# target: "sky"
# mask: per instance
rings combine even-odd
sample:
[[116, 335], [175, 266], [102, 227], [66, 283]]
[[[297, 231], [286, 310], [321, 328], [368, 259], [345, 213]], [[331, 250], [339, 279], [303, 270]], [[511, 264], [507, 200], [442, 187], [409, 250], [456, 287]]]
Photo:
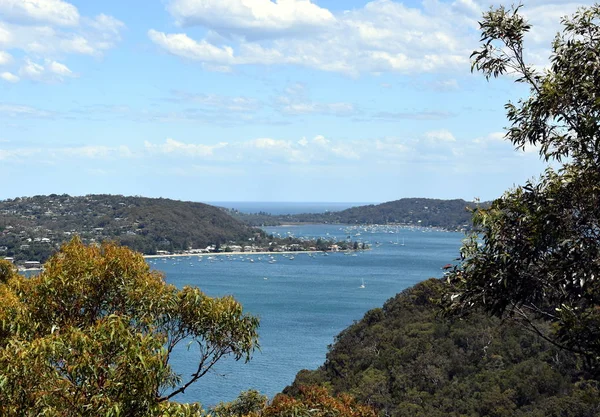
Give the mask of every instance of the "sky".
[[[312, 0], [0, 0], [0, 199], [51, 193], [78, 195], [102, 193], [162, 197], [195, 201], [383, 202], [408, 197], [494, 199], [508, 189], [540, 174], [545, 167], [534, 148], [517, 152], [503, 137], [507, 122], [503, 104], [527, 96], [530, 91], [509, 77], [488, 82], [481, 74], [471, 73], [469, 56], [478, 46], [480, 17], [493, 3], [488, 0], [410, 0], [406, 1]], [[541, 68], [547, 65], [552, 38], [560, 28], [560, 18], [594, 1], [526, 0], [522, 11], [533, 27], [525, 42], [528, 62]]]

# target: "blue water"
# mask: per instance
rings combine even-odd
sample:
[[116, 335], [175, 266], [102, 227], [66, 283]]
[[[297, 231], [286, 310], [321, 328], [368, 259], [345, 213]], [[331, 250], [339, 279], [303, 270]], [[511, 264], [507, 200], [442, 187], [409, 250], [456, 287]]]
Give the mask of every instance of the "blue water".
[[[381, 306], [389, 298], [406, 288], [426, 278], [442, 276], [441, 267], [456, 258], [463, 234], [421, 229], [392, 228], [346, 229], [338, 225], [305, 225], [265, 228], [271, 233], [301, 237], [348, 238], [368, 242], [374, 247], [353, 257], [340, 253], [327, 255], [316, 254], [312, 257], [305, 253], [297, 254], [292, 261], [282, 255], [275, 255], [276, 263], [269, 263], [266, 255], [218, 256], [212, 261], [195, 257], [152, 259], [152, 266], [166, 273], [167, 281], [178, 286], [197, 285], [210, 296], [234, 295], [244, 306], [247, 311], [261, 317], [260, 338], [261, 349], [248, 364], [229, 360], [219, 363], [214, 372], [204, 377], [175, 399], [184, 402], [198, 401], [207, 406], [234, 399], [243, 390], [254, 388], [271, 397], [292, 382], [297, 372], [303, 369], [315, 369], [324, 362], [327, 346], [334, 342], [334, 336], [360, 318], [370, 309]], [[194, 363], [192, 353], [181, 350], [171, 359], [175, 369], [184, 374], [190, 374]], [[359, 288], [364, 279], [365, 288]]]
[[356, 202], [267, 202], [208, 202], [208, 204], [229, 209], [235, 209], [245, 213], [253, 213], [264, 212], [276, 215], [285, 214], [318, 213], [323, 213], [329, 211], [340, 211], [352, 207], [371, 204], [374, 203]]

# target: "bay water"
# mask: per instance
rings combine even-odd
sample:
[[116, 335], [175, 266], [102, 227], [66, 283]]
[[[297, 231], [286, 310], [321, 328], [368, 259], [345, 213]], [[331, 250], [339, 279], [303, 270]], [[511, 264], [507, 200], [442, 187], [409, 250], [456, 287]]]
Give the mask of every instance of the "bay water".
[[[416, 283], [431, 277], [442, 277], [442, 267], [456, 259], [464, 234], [421, 228], [411, 228], [392, 226], [352, 227], [341, 225], [297, 225], [264, 228], [269, 232], [277, 235], [365, 242], [372, 246], [370, 250], [347, 254], [341, 253], [316, 254], [298, 253], [292, 256], [280, 254], [270, 256], [252, 254], [170, 258], [157, 258], [150, 260], [152, 267], [165, 273], [167, 281], [179, 287], [186, 285], [198, 286], [209, 296], [232, 295], [243, 304], [245, 311], [260, 317], [260, 351], [256, 351], [249, 363], [221, 360], [212, 371], [174, 399], [181, 402], [200, 402], [206, 407], [235, 399], [240, 392], [252, 388], [271, 397], [293, 382], [296, 373], [303, 369], [315, 369], [324, 363], [328, 345], [332, 344], [336, 335], [373, 308], [381, 307], [386, 300]], [[172, 365], [186, 380], [195, 368], [194, 351], [182, 347], [172, 354]]]

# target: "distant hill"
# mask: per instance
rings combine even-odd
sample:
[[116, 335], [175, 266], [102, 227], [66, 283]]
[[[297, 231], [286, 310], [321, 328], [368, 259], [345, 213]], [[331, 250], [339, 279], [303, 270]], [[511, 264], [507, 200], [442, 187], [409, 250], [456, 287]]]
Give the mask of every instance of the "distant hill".
[[14, 256], [19, 259], [45, 260], [52, 251], [76, 233], [86, 242], [112, 239], [143, 253], [151, 254], [159, 250], [173, 251], [184, 250], [190, 247], [201, 248], [219, 243], [245, 241], [259, 234], [264, 236], [264, 232], [253, 228], [227, 214], [222, 209], [205, 204], [159, 198], [127, 197], [116, 195], [90, 195], [79, 197], [54, 195], [26, 197], [0, 201], [0, 256]]
[[[290, 222], [325, 223], [366, 224], [388, 224], [392, 223], [433, 227], [438, 227], [453, 230], [469, 228], [471, 224], [471, 214], [468, 209], [474, 208], [478, 204], [460, 199], [449, 200], [418, 198], [405, 198], [399, 200], [373, 205], [359, 206], [336, 212], [296, 214], [292, 215], [271, 215], [267, 213], [246, 214], [234, 211], [230, 211], [232, 215], [253, 226], [274, 225]], [[486, 206], [488, 202], [480, 204]]]
[[300, 371], [293, 385], [283, 391], [294, 396], [301, 385], [324, 384], [332, 388], [335, 394], [346, 392], [355, 396], [359, 401], [376, 407], [382, 416], [415, 417], [443, 417], [450, 416], [481, 417], [485, 416], [508, 417], [572, 416], [573, 417], [600, 416], [600, 391], [597, 381], [589, 380], [578, 369], [577, 360], [573, 355], [560, 350], [508, 320], [504, 322], [477, 313], [468, 319], [451, 322], [439, 318], [439, 308], [436, 304], [444, 290], [443, 280], [431, 279], [404, 291], [386, 302], [383, 307], [366, 312], [364, 318], [340, 333], [330, 348], [324, 365], [315, 371]]

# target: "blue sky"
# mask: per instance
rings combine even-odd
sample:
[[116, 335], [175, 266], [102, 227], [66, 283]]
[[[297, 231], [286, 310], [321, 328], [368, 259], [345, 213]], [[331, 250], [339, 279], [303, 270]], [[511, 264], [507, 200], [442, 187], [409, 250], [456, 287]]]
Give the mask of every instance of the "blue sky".
[[[528, 91], [507, 79], [488, 82], [480, 75], [470, 73], [469, 55], [478, 43], [477, 19], [493, 4], [487, 0], [338, 1], [330, 0], [117, 0], [92, 1], [34, 0], [0, 0], [0, 174], [3, 179], [0, 198], [56, 193], [82, 194], [103, 193], [164, 197], [197, 201], [387, 201], [405, 197], [492, 199], [501, 195], [503, 191], [541, 173], [544, 167], [534, 148], [518, 153], [502, 138], [505, 125], [504, 102], [528, 95]], [[523, 12], [534, 27], [526, 42], [529, 62], [542, 68], [548, 63], [550, 41], [559, 28], [560, 17], [589, 2], [527, 0]]]

